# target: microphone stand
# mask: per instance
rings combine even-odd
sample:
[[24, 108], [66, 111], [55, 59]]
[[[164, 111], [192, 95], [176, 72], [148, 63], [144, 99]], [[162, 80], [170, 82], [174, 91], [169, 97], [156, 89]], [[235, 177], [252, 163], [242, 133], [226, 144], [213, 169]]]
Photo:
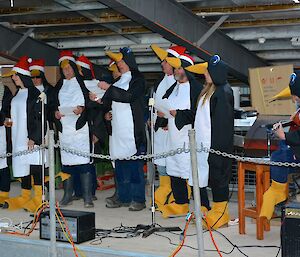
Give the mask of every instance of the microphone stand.
[[[178, 227], [163, 227], [158, 225], [155, 220], [155, 209], [156, 211], [155, 204], [155, 173], [154, 160], [152, 157], [152, 160], [148, 162], [148, 172], [152, 171], [152, 176], [148, 176], [152, 179], [150, 179], [151, 187], [151, 198], [152, 204], [151, 209], [152, 221], [151, 225], [144, 225], [140, 224], [136, 226], [135, 233], [137, 233], [141, 230], [144, 230], [141, 237], [146, 238], [154, 233], [159, 232], [160, 232], [183, 231]], [[150, 128], [151, 133], [150, 140], [151, 144], [151, 148], [150, 150], [151, 154], [154, 154], [154, 104], [155, 102], [153, 97], [149, 99], [150, 124]], [[153, 96], [153, 92], [151, 95]]]

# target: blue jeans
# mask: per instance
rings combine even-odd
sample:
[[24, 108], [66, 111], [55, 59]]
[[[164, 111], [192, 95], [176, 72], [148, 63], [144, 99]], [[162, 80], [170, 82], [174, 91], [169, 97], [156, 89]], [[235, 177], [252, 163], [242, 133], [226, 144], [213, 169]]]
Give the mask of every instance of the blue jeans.
[[92, 164], [84, 164], [82, 165], [62, 166], [62, 171], [69, 174], [73, 177], [73, 186], [75, 194], [75, 196], [80, 197], [82, 196], [81, 185], [80, 174], [83, 173], [90, 172], [92, 175], [92, 195], [95, 195], [95, 192], [97, 188], [97, 183], [96, 170], [94, 165]]
[[[73, 173], [73, 182], [74, 192], [76, 197], [82, 197], [81, 185], [80, 174], [80, 173], [76, 172], [78, 173]], [[91, 166], [92, 166], [89, 172], [91, 172], [92, 176], [92, 195], [94, 195], [96, 194], [97, 186], [97, 180], [96, 169], [95, 165], [92, 164]]]
[[[281, 162], [298, 163], [300, 162], [300, 160], [295, 159], [294, 154], [291, 148], [290, 148], [286, 145], [285, 141], [281, 141], [279, 145], [279, 149], [271, 154], [271, 161]], [[271, 178], [273, 180], [280, 183], [286, 183], [288, 179], [288, 174], [297, 172], [297, 169], [290, 167], [271, 166], [270, 168]]]
[[145, 162], [141, 160], [129, 160], [131, 161], [123, 160], [115, 160], [115, 177], [117, 181], [118, 189], [118, 196], [120, 201], [124, 203], [129, 203], [134, 202], [141, 203], [145, 203], [145, 181], [143, 167]]

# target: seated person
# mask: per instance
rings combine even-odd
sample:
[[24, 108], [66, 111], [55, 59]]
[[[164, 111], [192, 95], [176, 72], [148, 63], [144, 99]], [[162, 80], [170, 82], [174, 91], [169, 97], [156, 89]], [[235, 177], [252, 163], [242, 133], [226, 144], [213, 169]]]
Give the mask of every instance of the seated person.
[[[286, 190], [287, 186], [288, 174], [296, 172], [295, 168], [290, 167], [276, 166], [271, 166], [270, 168], [271, 178], [272, 180], [270, 188], [264, 193], [263, 199], [263, 203], [260, 215], [260, 217], [265, 217], [269, 220], [271, 219], [274, 211], [275, 205], [286, 200], [287, 199]], [[285, 133], [281, 123], [276, 123], [273, 127], [274, 134], [281, 140], [278, 151], [272, 152], [271, 161], [282, 162], [296, 163], [300, 163], [300, 128], [296, 130]], [[300, 103], [300, 73], [296, 72], [291, 75], [290, 83], [289, 85], [292, 97], [293, 102]], [[300, 117], [295, 117], [295, 115], [299, 115], [297, 111], [297, 113], [291, 116], [291, 120]]]

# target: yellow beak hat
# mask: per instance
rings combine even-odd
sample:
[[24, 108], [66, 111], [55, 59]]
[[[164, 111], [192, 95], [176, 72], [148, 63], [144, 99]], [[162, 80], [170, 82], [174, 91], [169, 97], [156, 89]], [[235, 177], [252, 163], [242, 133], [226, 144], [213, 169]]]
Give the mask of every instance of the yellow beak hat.
[[270, 99], [271, 103], [273, 101], [279, 100], [283, 100], [290, 99], [291, 97], [291, 91], [289, 87], [287, 87], [280, 92], [274, 96]]
[[11, 71], [7, 73], [2, 75], [2, 77], [10, 77], [17, 73], [20, 74], [27, 76], [31, 76], [29, 68], [30, 64], [32, 61], [32, 59], [27, 57], [28, 56], [21, 56], [19, 60], [14, 66]]
[[69, 63], [70, 61], [76, 63], [76, 61], [73, 55], [73, 52], [69, 50], [62, 50], [60, 53], [59, 60], [59, 64], [61, 68], [62, 68], [66, 67]]
[[115, 53], [111, 51], [106, 51], [105, 53], [109, 58], [115, 62], [118, 62], [122, 60], [123, 58], [123, 54], [121, 52]]
[[115, 62], [116, 61], [111, 60], [110, 64], [109, 62], [108, 70], [112, 72], [118, 71], [118, 68]]
[[178, 57], [182, 54], [184, 54], [186, 50], [186, 48], [182, 46], [172, 46], [165, 50], [161, 48], [157, 45], [155, 44], [153, 44], [150, 46], [154, 52], [160, 60], [160, 61], [164, 61], [167, 57]]

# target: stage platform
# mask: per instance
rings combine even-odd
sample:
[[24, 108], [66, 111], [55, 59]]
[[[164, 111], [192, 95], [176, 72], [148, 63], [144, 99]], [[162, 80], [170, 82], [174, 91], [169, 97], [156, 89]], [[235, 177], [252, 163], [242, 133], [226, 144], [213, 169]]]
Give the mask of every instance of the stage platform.
[[[125, 239], [107, 238], [97, 242], [92, 245], [90, 241], [77, 246], [85, 253], [86, 257], [134, 256], [135, 257], [156, 257], [169, 256], [176, 247], [169, 242], [176, 244], [180, 241], [178, 235], [165, 232], [165, 233], [154, 234], [147, 238], [138, 237]], [[109, 209], [106, 208], [104, 199], [112, 194], [112, 190], [98, 192], [97, 193], [98, 200], [95, 203], [95, 208], [89, 211], [96, 211], [96, 228], [101, 229], [111, 229], [122, 224], [125, 226], [134, 226], [138, 224], [151, 224], [151, 213], [149, 208], [143, 211], [134, 213], [129, 212], [127, 208]], [[34, 231], [30, 237], [22, 237], [4, 234], [0, 234], [0, 257], [48, 257], [50, 242], [39, 239], [38, 231]], [[271, 231], [265, 233], [265, 239], [261, 241], [256, 240], [256, 225], [249, 219], [247, 219], [246, 229], [247, 235], [239, 235], [238, 230], [238, 226], [230, 226], [219, 230], [234, 244], [239, 246], [260, 245], [280, 245], [280, 226], [272, 226]], [[32, 219], [27, 212], [22, 210], [18, 211], [9, 211], [0, 209], [0, 218], [9, 217], [15, 224]], [[262, 256], [267, 257], [272, 257], [276, 256], [278, 249], [272, 248], [240, 248], [246, 255], [252, 257]], [[163, 219], [160, 213], [156, 214], [156, 222], [163, 226], [178, 226], [183, 228], [185, 223], [184, 218]], [[74, 255], [70, 244], [57, 242], [57, 247], [58, 257], [70, 257]], [[225, 252], [229, 252], [233, 249], [228, 241], [222, 236], [214, 232], [213, 234], [216, 242], [220, 249]], [[195, 232], [195, 224], [191, 224], [188, 230], [188, 235], [185, 244], [195, 248], [197, 247]], [[197, 256], [197, 251], [188, 247], [183, 247], [181, 251], [175, 256]], [[237, 218], [237, 204], [234, 195], [230, 204], [230, 210], [232, 219]], [[214, 250], [209, 234], [204, 232], [205, 250]], [[82, 201], [75, 201], [66, 209], [84, 210]], [[12, 190], [14, 196], [20, 192], [20, 183], [12, 183]], [[243, 256], [236, 248], [231, 254], [222, 256], [229, 256], [238, 257]], [[218, 256], [217, 252], [206, 251], [205, 256], [209, 257]], [[57, 199], [60, 199], [63, 190], [56, 190]], [[250, 193], [248, 199], [250, 203], [253, 197]], [[148, 199], [148, 208], [150, 202]]]

